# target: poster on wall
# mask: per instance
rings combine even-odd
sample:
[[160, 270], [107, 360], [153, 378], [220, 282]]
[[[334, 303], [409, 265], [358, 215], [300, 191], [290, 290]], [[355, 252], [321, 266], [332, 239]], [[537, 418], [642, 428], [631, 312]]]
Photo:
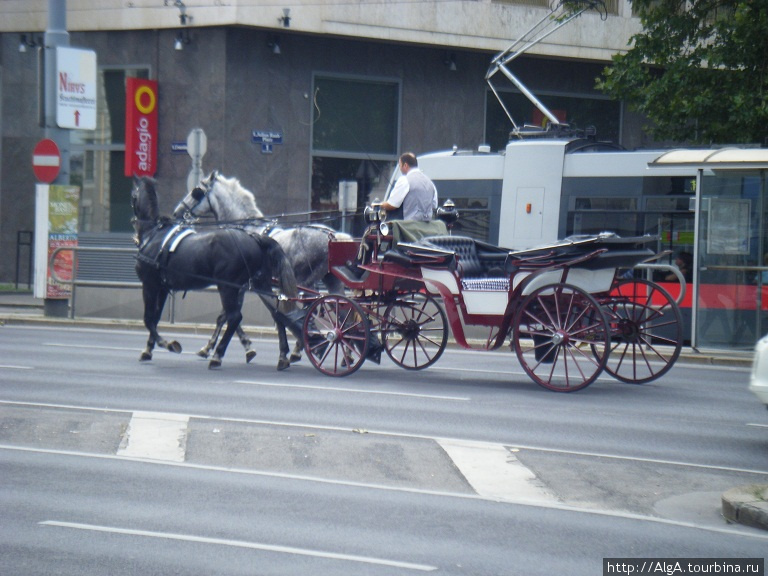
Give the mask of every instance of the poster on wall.
[[79, 186], [62, 185], [41, 185], [36, 186], [36, 206], [40, 207], [36, 214], [35, 239], [35, 297], [50, 299], [68, 299], [71, 295], [71, 286], [68, 282], [74, 278], [74, 251], [66, 248], [77, 248], [77, 238], [80, 190]]
[[707, 249], [710, 254], [733, 255], [749, 255], [750, 221], [751, 200], [747, 199], [716, 199], [712, 198], [710, 205], [708, 223], [708, 232]]

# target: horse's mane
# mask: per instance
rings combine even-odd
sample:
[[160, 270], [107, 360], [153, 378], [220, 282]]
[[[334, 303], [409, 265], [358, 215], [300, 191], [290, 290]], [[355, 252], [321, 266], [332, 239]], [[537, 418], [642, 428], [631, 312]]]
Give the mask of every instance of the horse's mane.
[[146, 220], [156, 220], [159, 216], [159, 205], [156, 188], [157, 186], [157, 181], [153, 177], [146, 175], [136, 178], [138, 186], [145, 191], [144, 196], [145, 196], [147, 205], [141, 208], [147, 212], [144, 216]]
[[247, 218], [262, 218], [264, 215], [257, 206], [254, 195], [251, 191], [243, 187], [238, 179], [234, 177], [229, 178], [219, 175], [217, 181], [227, 186], [231, 194], [232, 201], [236, 208]]

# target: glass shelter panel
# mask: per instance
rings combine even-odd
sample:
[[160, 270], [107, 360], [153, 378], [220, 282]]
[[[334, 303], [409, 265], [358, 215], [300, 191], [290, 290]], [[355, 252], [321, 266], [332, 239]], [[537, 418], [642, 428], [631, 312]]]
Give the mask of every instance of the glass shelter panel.
[[752, 349], [757, 339], [768, 331], [768, 238], [765, 232], [768, 225], [766, 210], [766, 173], [762, 171], [747, 172], [729, 171], [705, 171], [701, 178], [701, 189], [698, 244], [698, 275], [696, 305], [696, 344], [701, 347]]

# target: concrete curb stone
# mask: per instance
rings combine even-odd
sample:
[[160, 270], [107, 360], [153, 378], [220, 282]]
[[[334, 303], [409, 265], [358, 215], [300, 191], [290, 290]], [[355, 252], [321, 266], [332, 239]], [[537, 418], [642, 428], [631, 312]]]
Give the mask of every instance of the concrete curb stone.
[[738, 523], [742, 525], [768, 530], [768, 484], [754, 484], [732, 488], [722, 494], [722, 514], [730, 522]]

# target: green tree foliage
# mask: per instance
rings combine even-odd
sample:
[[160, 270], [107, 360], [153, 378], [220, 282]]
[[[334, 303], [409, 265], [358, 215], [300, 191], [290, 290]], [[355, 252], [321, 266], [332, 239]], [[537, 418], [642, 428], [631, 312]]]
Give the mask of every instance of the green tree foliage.
[[615, 98], [623, 100], [652, 121], [647, 130], [657, 139], [706, 143], [764, 143], [768, 135], [768, 0], [631, 0], [633, 11], [642, 20], [643, 32], [632, 37], [628, 52], [614, 55], [612, 63], [597, 80], [598, 88]]

